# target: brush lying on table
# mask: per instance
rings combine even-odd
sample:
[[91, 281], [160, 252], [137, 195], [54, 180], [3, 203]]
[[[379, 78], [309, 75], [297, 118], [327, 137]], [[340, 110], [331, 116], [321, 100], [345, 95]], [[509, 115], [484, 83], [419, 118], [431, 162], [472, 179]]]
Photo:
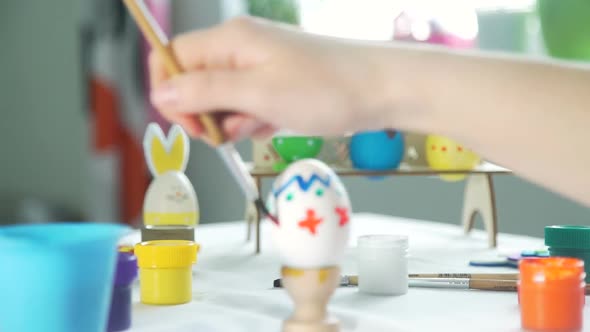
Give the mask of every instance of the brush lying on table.
[[[459, 289], [468, 289], [498, 291], [507, 291], [512, 292], [517, 291], [519, 274], [509, 273], [490, 274], [486, 273], [479, 274], [475, 273], [440, 273], [436, 274], [408, 274], [408, 283], [409, 287], [418, 288], [436, 288]], [[350, 275], [341, 276], [340, 287], [351, 287], [358, 286], [358, 276]], [[276, 279], [273, 283], [273, 288], [282, 288], [281, 279]], [[590, 294], [590, 285], [586, 285], [586, 294]]]

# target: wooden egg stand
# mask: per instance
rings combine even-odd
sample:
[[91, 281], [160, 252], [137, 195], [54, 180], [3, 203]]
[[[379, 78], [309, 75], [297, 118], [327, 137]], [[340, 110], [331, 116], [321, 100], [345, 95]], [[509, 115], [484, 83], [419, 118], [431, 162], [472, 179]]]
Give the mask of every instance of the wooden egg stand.
[[[481, 215], [485, 229], [488, 235], [488, 243], [491, 248], [496, 247], [498, 228], [495, 195], [492, 176], [496, 175], [511, 174], [510, 170], [504, 168], [488, 162], [484, 162], [472, 170], [451, 170], [439, 171], [431, 169], [427, 166], [422, 156], [421, 149], [415, 148], [423, 146], [423, 139], [417, 135], [406, 134], [406, 157], [398, 169], [382, 171], [370, 171], [360, 170], [349, 167], [342, 167], [332, 166], [335, 172], [341, 177], [358, 176], [362, 177], [375, 176], [438, 176], [442, 174], [467, 174], [463, 199], [462, 224], [466, 235], [473, 229], [475, 218], [478, 213]], [[255, 234], [255, 252], [260, 253], [260, 225], [261, 219], [255, 207], [248, 203], [246, 210], [247, 234], [246, 240], [250, 242], [253, 225]], [[260, 195], [262, 195], [262, 179], [275, 177], [279, 174], [270, 167], [260, 167], [251, 163], [249, 166], [251, 174], [254, 178]]]

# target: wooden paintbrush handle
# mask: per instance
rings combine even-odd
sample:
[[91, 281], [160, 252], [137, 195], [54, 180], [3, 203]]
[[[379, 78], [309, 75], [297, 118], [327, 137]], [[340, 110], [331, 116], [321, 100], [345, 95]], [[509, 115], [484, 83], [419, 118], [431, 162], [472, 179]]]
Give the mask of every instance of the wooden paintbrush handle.
[[[469, 282], [469, 288], [472, 289], [484, 290], [499, 291], [509, 291], [511, 292], [518, 291], [518, 284], [517, 280], [494, 280], [474, 279], [470, 279]], [[585, 294], [590, 296], [590, 283], [585, 286]]]
[[445, 279], [450, 278], [457, 278], [476, 279], [499, 280], [518, 280], [518, 273], [495, 273], [497, 274], [490, 273], [425, 273], [427, 274], [422, 273], [420, 274], [409, 274], [409, 278], [441, 278]]
[[[182, 74], [183, 70], [168, 42], [167, 38], [145, 6], [142, 0], [123, 0], [128, 9], [145, 37], [153, 49], [159, 54], [163, 61], [168, 73], [172, 76]], [[213, 145], [217, 146], [223, 143], [224, 138], [220, 130], [212, 116], [207, 114], [200, 114], [199, 119], [205, 129], [206, 133]]]
[[475, 279], [471, 279], [469, 282], [469, 288], [472, 289], [484, 290], [497, 291], [508, 291], [512, 292], [517, 291], [517, 281], [511, 280], [497, 280]]

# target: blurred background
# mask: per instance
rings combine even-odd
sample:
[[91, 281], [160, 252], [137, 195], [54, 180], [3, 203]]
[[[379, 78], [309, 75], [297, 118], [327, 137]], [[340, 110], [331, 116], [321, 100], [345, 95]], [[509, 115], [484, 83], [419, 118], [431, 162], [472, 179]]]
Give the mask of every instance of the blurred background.
[[[0, 35], [3, 42], [0, 55], [0, 223], [37, 222], [60, 220], [115, 220], [135, 225], [141, 222], [141, 203], [150, 178], [144, 164], [141, 142], [146, 123], [154, 120], [166, 125], [148, 104], [145, 65], [147, 48], [120, 0], [2, 0], [0, 4]], [[148, 5], [169, 34], [215, 25], [236, 15], [251, 14], [294, 24], [312, 33], [360, 39], [392, 40], [399, 30], [408, 28], [406, 21], [399, 23], [400, 14], [406, 13], [409, 21], [416, 20], [405, 33], [407, 38], [425, 42], [438, 28], [471, 43], [457, 46], [518, 53], [533, 57], [551, 56], [575, 60], [590, 60], [590, 25], [584, 24], [590, 16], [590, 2], [582, 0], [547, 0], [540, 2], [528, 0], [416, 1], [379, 0], [147, 0]], [[355, 210], [459, 224], [460, 220], [464, 182], [447, 183], [436, 178], [394, 177], [379, 181], [363, 178], [345, 179]], [[590, 210], [510, 175], [494, 177], [500, 232], [540, 236], [546, 224], [589, 224]], [[193, 140], [187, 173], [197, 192], [201, 209], [201, 223], [243, 219], [245, 206], [242, 196], [214, 151]], [[239, 147], [245, 159], [251, 159], [251, 142], [240, 142]], [[559, 151], [546, 151], [560, 158], [576, 158], [560, 155]], [[538, 140], [552, 139], [549, 135]]]

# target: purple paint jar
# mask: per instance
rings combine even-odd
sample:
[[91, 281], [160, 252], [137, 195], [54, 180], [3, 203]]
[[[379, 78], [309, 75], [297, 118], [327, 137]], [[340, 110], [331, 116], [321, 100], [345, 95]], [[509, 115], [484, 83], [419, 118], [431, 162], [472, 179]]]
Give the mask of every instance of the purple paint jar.
[[132, 289], [132, 285], [137, 276], [137, 260], [134, 254], [126, 252], [119, 252], [114, 283], [107, 331], [110, 332], [123, 331], [129, 329], [131, 325], [132, 305], [131, 306]]

